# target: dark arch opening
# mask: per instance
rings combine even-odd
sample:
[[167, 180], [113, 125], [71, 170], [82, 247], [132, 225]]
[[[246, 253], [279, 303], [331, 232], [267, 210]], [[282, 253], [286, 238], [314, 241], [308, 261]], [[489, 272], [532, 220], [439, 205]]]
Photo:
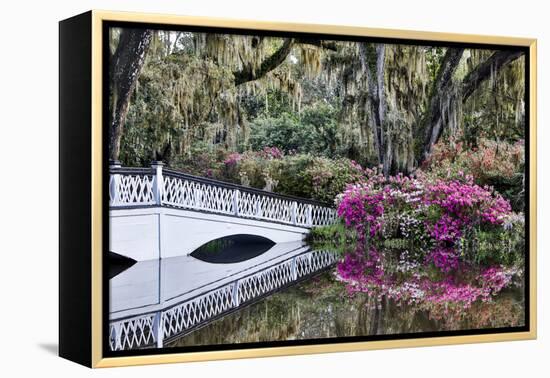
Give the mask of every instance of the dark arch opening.
[[193, 251], [190, 255], [200, 260], [211, 263], [236, 263], [251, 259], [260, 255], [272, 248], [275, 243], [270, 239], [260, 236], [244, 234], [238, 234], [215, 239], [205, 244]]
[[134, 265], [137, 261], [131, 258], [109, 251], [108, 256], [108, 275], [110, 279], [116, 276], [129, 268]]

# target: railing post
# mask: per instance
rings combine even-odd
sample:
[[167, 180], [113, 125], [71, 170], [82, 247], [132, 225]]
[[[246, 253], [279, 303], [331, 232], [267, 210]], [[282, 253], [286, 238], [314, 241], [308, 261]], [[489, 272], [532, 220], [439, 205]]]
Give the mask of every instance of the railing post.
[[120, 323], [115, 323], [112, 327], [112, 332], [110, 336], [114, 340], [112, 348], [113, 351], [120, 350], [122, 349], [122, 345], [120, 327], [121, 329]]
[[233, 191], [232, 201], [233, 203], [233, 212], [235, 216], [238, 216], [239, 214], [239, 209], [238, 204], [239, 206], [240, 191], [236, 189], [234, 190]]
[[294, 201], [291, 206], [291, 220], [293, 225], [296, 225], [297, 223], [297, 203], [298, 202]]
[[261, 201], [259, 197], [256, 197], [255, 208], [255, 215], [258, 219], [262, 218], [262, 214]]
[[234, 307], [238, 307], [239, 305], [239, 292], [240, 282], [238, 279], [233, 285], [233, 303]]
[[163, 191], [164, 187], [163, 178], [163, 174], [162, 172], [164, 164], [162, 161], [153, 161], [151, 164], [151, 168], [155, 169], [155, 174], [153, 180], [153, 193], [155, 198], [155, 202], [158, 206], [162, 206]]
[[157, 348], [162, 348], [163, 346], [164, 332], [162, 321], [162, 312], [160, 311], [155, 314], [155, 316], [153, 322], [153, 333], [155, 334], [156, 338], [156, 342]]
[[308, 204], [307, 209], [307, 224], [309, 227], [313, 227], [312, 209], [313, 206], [310, 204]]
[[199, 184], [196, 184], [194, 190], [193, 189], [194, 203], [194, 207], [200, 209], [202, 206], [202, 191]]
[[[111, 206], [119, 203], [120, 199], [119, 191], [120, 181], [120, 174], [116, 173], [114, 174], [110, 174], [109, 186], [110, 204]], [[112, 169], [121, 168], [121, 163], [117, 160], [109, 160], [109, 166], [110, 170]]]

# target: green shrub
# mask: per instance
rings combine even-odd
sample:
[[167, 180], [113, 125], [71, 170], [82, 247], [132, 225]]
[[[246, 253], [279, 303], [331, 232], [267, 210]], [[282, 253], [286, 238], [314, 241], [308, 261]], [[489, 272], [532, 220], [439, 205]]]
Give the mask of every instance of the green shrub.
[[485, 230], [478, 228], [471, 230], [468, 234], [464, 235], [460, 242], [460, 247], [467, 261], [475, 264], [486, 265], [499, 264], [509, 266], [516, 265], [523, 265], [524, 261], [525, 247], [525, 226], [523, 214], [511, 214], [506, 220], [503, 226], [489, 230]]
[[352, 229], [348, 228], [341, 222], [331, 225], [312, 228], [311, 232], [308, 234], [307, 239], [308, 243], [315, 249], [326, 249], [339, 252], [343, 254], [348, 250], [350, 246], [354, 246], [357, 241], [357, 233]]

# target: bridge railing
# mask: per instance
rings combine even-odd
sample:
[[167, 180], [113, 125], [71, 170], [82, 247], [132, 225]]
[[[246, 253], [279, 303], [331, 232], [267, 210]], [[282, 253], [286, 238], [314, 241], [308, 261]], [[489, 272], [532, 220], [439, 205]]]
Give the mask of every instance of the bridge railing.
[[126, 350], [146, 347], [154, 345], [161, 348], [166, 342], [188, 333], [207, 323], [240, 307], [244, 307], [282, 288], [313, 275], [335, 264], [338, 260], [338, 254], [331, 251], [320, 250], [307, 252], [282, 261], [261, 270], [238, 279], [160, 311], [151, 312], [120, 319], [111, 319], [109, 327], [109, 343], [111, 350]]
[[149, 168], [124, 168], [119, 165], [111, 165], [109, 186], [110, 206], [114, 208], [146, 206], [150, 205], [167, 206], [185, 209], [190, 209], [247, 218], [277, 222], [304, 227], [311, 227], [333, 224], [336, 218], [336, 210], [327, 204], [303, 198], [281, 195], [275, 193], [191, 175], [164, 168], [162, 163], [156, 162]]

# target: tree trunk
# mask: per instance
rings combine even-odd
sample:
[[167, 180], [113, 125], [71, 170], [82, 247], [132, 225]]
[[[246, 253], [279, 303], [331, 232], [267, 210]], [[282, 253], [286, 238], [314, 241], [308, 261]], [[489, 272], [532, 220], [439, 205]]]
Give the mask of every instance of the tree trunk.
[[424, 124], [425, 124], [424, 142], [421, 156], [419, 160], [422, 162], [431, 154], [434, 145], [441, 134], [443, 127], [443, 122], [442, 105], [448, 96], [452, 86], [452, 78], [462, 57], [464, 50], [463, 48], [448, 48], [444, 56], [432, 91], [430, 103]]
[[114, 54], [111, 58], [110, 65], [110, 92], [111, 110], [109, 123], [110, 125], [109, 158], [113, 160], [118, 160], [119, 156], [121, 139], [124, 125], [128, 111], [131, 94], [135, 87], [140, 73], [144, 63], [147, 51], [152, 39], [153, 31], [149, 30], [133, 29], [123, 29], [121, 33], [118, 45]]
[[384, 175], [388, 175], [391, 167], [393, 154], [390, 138], [385, 133], [386, 106], [384, 73], [385, 65], [385, 44], [372, 45], [368, 44], [361, 44], [361, 58], [363, 67], [366, 77], [368, 89], [367, 104], [368, 123], [373, 132], [374, 144], [379, 164], [381, 163]]

